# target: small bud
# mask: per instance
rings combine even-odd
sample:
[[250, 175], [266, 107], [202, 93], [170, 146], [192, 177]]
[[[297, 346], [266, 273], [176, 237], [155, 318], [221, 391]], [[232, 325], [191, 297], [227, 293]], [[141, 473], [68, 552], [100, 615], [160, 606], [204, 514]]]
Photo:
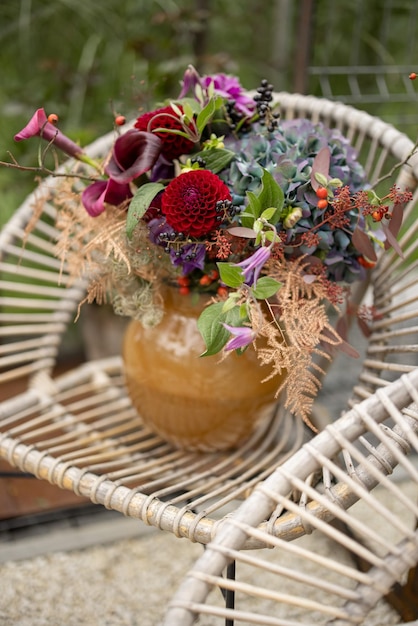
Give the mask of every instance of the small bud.
[[125, 116], [121, 115], [117, 115], [115, 118], [115, 124], [118, 126], [122, 126], [126, 123], [126, 119]]
[[49, 123], [55, 124], [57, 123], [59, 118], [57, 117], [59, 116], [54, 113], [52, 113], [48, 115], [47, 119]]
[[411, 80], [415, 80], [417, 78], [418, 74], [414, 72], [411, 72], [409, 75], [409, 79]]
[[302, 210], [300, 207], [296, 207], [291, 209], [291, 210], [283, 222], [283, 225], [285, 229], [289, 229], [294, 227], [297, 222], [302, 218]]

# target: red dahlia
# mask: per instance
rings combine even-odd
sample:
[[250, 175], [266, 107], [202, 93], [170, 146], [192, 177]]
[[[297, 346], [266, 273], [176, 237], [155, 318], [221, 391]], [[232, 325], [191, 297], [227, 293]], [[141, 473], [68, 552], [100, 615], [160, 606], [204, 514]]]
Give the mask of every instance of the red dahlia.
[[[137, 120], [134, 127], [141, 131], [151, 132], [158, 128], [162, 128], [174, 130], [185, 131], [173, 109], [169, 106], [143, 114]], [[173, 160], [183, 154], [190, 152], [193, 148], [194, 144], [191, 140], [176, 134], [168, 132], [157, 132], [155, 133], [163, 142], [162, 154], [168, 160]], [[182, 113], [184, 111], [179, 107]]]
[[232, 200], [228, 187], [212, 172], [204, 170], [193, 170], [182, 174], [169, 183], [162, 196], [162, 211], [165, 215], [167, 223], [176, 231], [195, 237], [200, 237], [214, 231], [219, 225], [217, 218], [219, 214], [216, 210], [217, 201]]

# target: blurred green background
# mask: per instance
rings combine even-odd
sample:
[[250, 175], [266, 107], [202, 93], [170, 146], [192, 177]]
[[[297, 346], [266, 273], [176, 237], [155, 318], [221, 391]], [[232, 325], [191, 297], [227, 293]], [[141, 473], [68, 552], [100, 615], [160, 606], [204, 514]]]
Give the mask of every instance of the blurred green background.
[[[183, 71], [190, 62], [203, 73], [222, 71], [239, 75], [245, 87], [254, 88], [264, 76], [279, 90], [298, 91], [340, 99], [378, 115], [402, 128], [415, 139], [418, 118], [416, 88], [407, 77], [410, 71], [418, 71], [417, 40], [418, 3], [414, 0], [338, 0], [240, 0], [104, 0], [0, 0], [0, 65], [1, 71], [0, 108], [0, 161], [10, 161], [9, 150], [22, 165], [35, 165], [37, 161], [37, 141], [13, 143], [13, 135], [24, 126], [36, 108], [42, 107], [59, 115], [61, 129], [84, 146], [113, 127], [113, 110], [130, 117], [153, 102], [177, 95]], [[0, 167], [0, 189], [2, 204], [0, 223], [5, 221], [35, 185], [33, 174]]]

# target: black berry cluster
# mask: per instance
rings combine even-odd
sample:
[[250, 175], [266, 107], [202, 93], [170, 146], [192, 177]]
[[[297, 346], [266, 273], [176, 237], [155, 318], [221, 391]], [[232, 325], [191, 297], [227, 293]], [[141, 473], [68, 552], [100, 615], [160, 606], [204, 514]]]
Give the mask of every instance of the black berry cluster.
[[229, 99], [225, 105], [227, 118], [230, 129], [233, 131], [239, 126], [240, 131], [244, 132], [249, 129], [250, 125], [249, 125], [248, 121], [243, 121], [247, 117], [243, 112], [236, 108], [236, 101], [233, 99]]
[[256, 94], [254, 96], [254, 102], [255, 100], [260, 124], [262, 125], [266, 125], [269, 132], [273, 132], [277, 128], [279, 115], [278, 113], [273, 113], [271, 107], [271, 103], [273, 99], [273, 85], [268, 82], [267, 79], [263, 79], [261, 82]]

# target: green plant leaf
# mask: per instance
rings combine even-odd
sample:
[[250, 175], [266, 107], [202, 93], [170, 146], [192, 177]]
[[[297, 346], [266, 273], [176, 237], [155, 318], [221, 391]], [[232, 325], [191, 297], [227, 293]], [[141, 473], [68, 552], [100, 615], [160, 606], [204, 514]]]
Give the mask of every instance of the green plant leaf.
[[222, 105], [223, 101], [222, 97], [215, 97], [210, 99], [208, 103], [200, 112], [197, 117], [196, 121], [196, 125], [199, 133], [201, 133], [213, 116], [216, 110]]
[[226, 168], [230, 162], [231, 162], [235, 155], [233, 152], [225, 149], [215, 148], [209, 148], [209, 149], [201, 151], [195, 154], [193, 154], [193, 158], [200, 157], [205, 161], [205, 167], [211, 171], [216, 174]]
[[241, 268], [229, 263], [221, 263], [217, 263], [220, 275], [220, 280], [226, 285], [230, 287], [235, 289], [240, 287], [244, 282], [244, 274]]
[[258, 299], [266, 299], [275, 295], [282, 285], [283, 284], [270, 277], [265, 276], [258, 279], [256, 285], [252, 290], [254, 296]]
[[284, 195], [283, 191], [270, 172], [264, 169], [262, 180], [262, 188], [258, 197], [261, 205], [261, 213], [267, 209], [274, 208], [276, 210], [272, 213], [270, 218], [266, 218], [270, 223], [275, 224], [279, 220], [284, 203]]
[[255, 221], [259, 216], [261, 212], [261, 207], [259, 199], [257, 195], [253, 192], [247, 190], [246, 195], [248, 200], [248, 204], [246, 208], [244, 213], [241, 214], [241, 220], [244, 227], [252, 229]]
[[218, 302], [204, 309], [197, 321], [198, 329], [205, 343], [206, 349], [200, 356], [211, 356], [221, 351], [230, 338], [230, 334], [228, 330], [223, 327], [223, 322], [233, 326], [239, 324], [239, 307], [235, 306], [232, 310], [223, 311], [224, 302]]
[[139, 221], [143, 216], [154, 198], [165, 186], [160, 183], [146, 183], [137, 190], [130, 203], [127, 215], [126, 224], [126, 233], [128, 238], [131, 238], [134, 230]]
[[[262, 185], [258, 194], [248, 191], [247, 193], [248, 205], [242, 218], [242, 225], [249, 228], [253, 228], [253, 222], [263, 215], [264, 210], [271, 217], [265, 217], [270, 223], [274, 224], [279, 221], [282, 211], [284, 203], [284, 194], [281, 188], [268, 171], [264, 170], [262, 178]], [[254, 219], [247, 217], [248, 213], [254, 216]]]

